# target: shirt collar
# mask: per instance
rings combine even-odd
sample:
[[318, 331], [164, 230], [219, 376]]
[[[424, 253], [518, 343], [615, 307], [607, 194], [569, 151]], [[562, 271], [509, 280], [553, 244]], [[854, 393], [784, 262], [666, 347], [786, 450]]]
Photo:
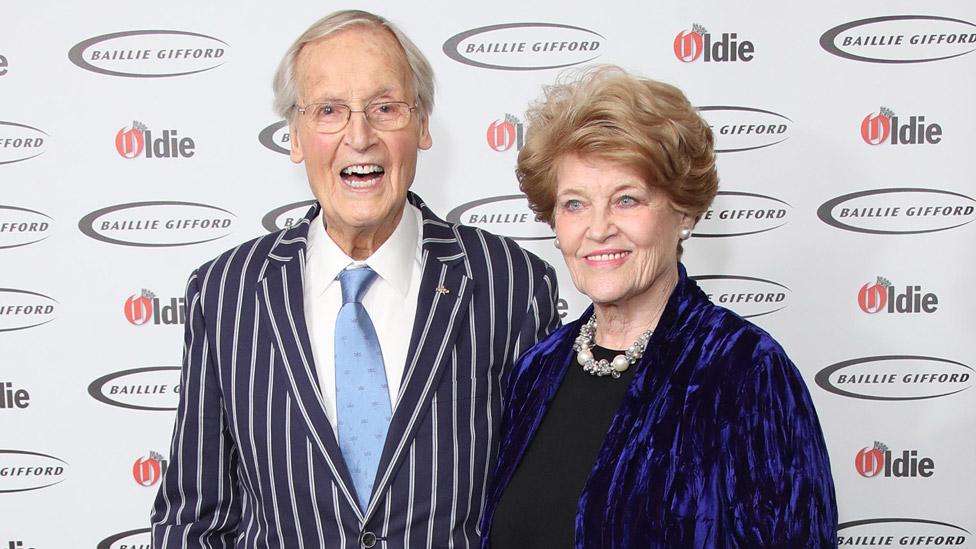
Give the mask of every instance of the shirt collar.
[[420, 266], [422, 255], [420, 229], [422, 221], [420, 211], [408, 202], [396, 227], [391, 235], [370, 257], [363, 261], [358, 261], [349, 257], [328, 235], [321, 210], [310, 223], [306, 256], [306, 272], [311, 272], [314, 278], [306, 281], [306, 289], [314, 296], [322, 295], [343, 270], [350, 266], [368, 265], [385, 281], [406, 298], [409, 291], [414, 264]]

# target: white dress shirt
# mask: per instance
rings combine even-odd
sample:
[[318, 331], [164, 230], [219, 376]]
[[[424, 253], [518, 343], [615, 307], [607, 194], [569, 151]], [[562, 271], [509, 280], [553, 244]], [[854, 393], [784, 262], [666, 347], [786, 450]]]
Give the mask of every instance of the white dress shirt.
[[338, 276], [343, 269], [367, 265], [379, 275], [363, 296], [362, 303], [374, 325], [381, 348], [390, 394], [391, 410], [395, 409], [412, 333], [421, 276], [421, 234], [422, 218], [419, 210], [408, 203], [398, 224], [391, 236], [366, 261], [357, 261], [349, 257], [327, 234], [321, 212], [311, 222], [308, 236], [304, 282], [304, 309], [325, 410], [334, 428], [337, 424], [334, 344], [336, 316], [342, 305], [341, 287]]

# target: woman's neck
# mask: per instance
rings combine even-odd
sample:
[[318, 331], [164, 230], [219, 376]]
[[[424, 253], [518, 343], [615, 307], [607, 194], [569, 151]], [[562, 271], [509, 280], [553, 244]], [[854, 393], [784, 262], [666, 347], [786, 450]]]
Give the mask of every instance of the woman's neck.
[[617, 303], [600, 304], [594, 303], [594, 309], [597, 320], [597, 329], [594, 340], [597, 345], [610, 349], [625, 349], [635, 342], [640, 335], [650, 329], [655, 329], [678, 279], [677, 268], [663, 274], [644, 292]]

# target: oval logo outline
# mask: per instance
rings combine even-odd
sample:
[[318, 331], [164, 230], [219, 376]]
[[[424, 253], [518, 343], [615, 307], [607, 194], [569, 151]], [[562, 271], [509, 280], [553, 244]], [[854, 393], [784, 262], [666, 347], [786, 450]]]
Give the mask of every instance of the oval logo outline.
[[[688, 276], [696, 281], [703, 280], [739, 280], [743, 281], [756, 282], [773, 285], [784, 289], [791, 293], [792, 291], [789, 287], [771, 280], [740, 275], [693, 275], [695, 276]], [[760, 313], [747, 315], [738, 313], [725, 304], [719, 303], [718, 305], [734, 312], [745, 319], [763, 316], [777, 312], [788, 307], [785, 304], [779, 308]]]
[[508, 23], [485, 26], [467, 30], [450, 37], [442, 46], [443, 53], [456, 62], [480, 68], [495, 70], [508, 70], [521, 71], [559, 69], [586, 63], [598, 58], [601, 54], [571, 63], [532, 67], [516, 67], [486, 63], [467, 58], [459, 52], [459, 45], [465, 40], [477, 35], [507, 29], [534, 27], [566, 29], [585, 32], [600, 37], [603, 41], [607, 40], [603, 35], [591, 30], [571, 25], [553, 23], [531, 22], [523, 23]]
[[916, 20], [925, 20], [948, 21], [965, 24], [976, 27], [973, 23], [959, 19], [937, 16], [911, 15], [897, 15], [895, 16], [884, 16], [862, 19], [845, 23], [829, 29], [821, 36], [819, 41], [821, 48], [831, 54], [839, 57], [857, 61], [874, 63], [895, 64], [917, 63], [939, 61], [958, 57], [976, 51], [976, 47], [966, 52], [936, 58], [904, 60], [871, 58], [850, 53], [842, 50], [834, 44], [834, 40], [842, 33], [850, 29], [872, 24], [893, 21]]
[[[104, 539], [98, 544], [96, 549], [111, 549], [114, 544], [127, 538], [142, 534], [147, 534], [151, 533], [151, 528], [141, 528], [117, 533]], [[133, 544], [129, 546], [135, 547]]]
[[[721, 105], [695, 107], [697, 111], [713, 112], [722, 111], [733, 111], [752, 112], [766, 114], [787, 120], [792, 124], [794, 121], [786, 116], [772, 111], [750, 107], [731, 106]], [[741, 152], [761, 149], [781, 143], [789, 139], [792, 136], [787, 136], [777, 141], [759, 146], [730, 149], [719, 149], [717, 148], [713, 151], [717, 154], [722, 153]], [[717, 133], [713, 129], [713, 136]]]
[[287, 212], [294, 209], [298, 209], [305, 207], [307, 212], [309, 208], [317, 204], [317, 199], [311, 199], [291, 203], [275, 208], [264, 215], [261, 222], [263, 227], [269, 232], [277, 232], [291, 227], [278, 227], [276, 223], [278, 217]]
[[[0, 449], [0, 457], [4, 454], [11, 454], [37, 456], [57, 461], [65, 465], [71, 467], [68, 463], [61, 459], [54, 456], [32, 451], [5, 449]], [[36, 487], [13, 489], [0, 489], [0, 493], [11, 493], [31, 491], [46, 488], [63, 482], [67, 478], [63, 478], [55, 482]]]
[[268, 149], [274, 152], [287, 155], [290, 155], [290, 150], [283, 147], [274, 141], [274, 134], [281, 129], [288, 126], [288, 120], [282, 120], [265, 127], [259, 134], [258, 139], [261, 144]]
[[159, 407], [130, 404], [112, 399], [101, 390], [107, 383], [120, 378], [132, 375], [137, 375], [142, 373], [169, 370], [182, 371], [182, 368], [178, 366], [152, 366], [148, 367], [134, 368], [111, 373], [101, 376], [90, 383], [88, 387], [88, 394], [94, 399], [107, 405], [136, 410], [149, 411], [174, 411], [178, 407]]
[[915, 188], [885, 188], [881, 189], [873, 189], [844, 194], [829, 200], [817, 208], [817, 216], [823, 223], [838, 229], [869, 234], [893, 235], [916, 234], [921, 234], [944, 231], [960, 227], [976, 221], [976, 217], [963, 223], [941, 228], [906, 231], [892, 231], [857, 227], [839, 221], [832, 216], [832, 210], [837, 206], [847, 201], [868, 196], [906, 192], [910, 192], [944, 194], [964, 198], [976, 204], [976, 199], [956, 192], [937, 189]]
[[[759, 230], [725, 234], [713, 233], [700, 233], [694, 230], [691, 237], [708, 238], [719, 238], [745, 236], [754, 234], [758, 234], [774, 230], [788, 224], [788, 220], [777, 225]], [[771, 196], [739, 191], [718, 191], [715, 196], [737, 196], [769, 200], [780, 203], [792, 209], [792, 205], [780, 199]]]
[[110, 40], [132, 36], [153, 35], [176, 35], [197, 37], [219, 42], [230, 48], [229, 44], [218, 38], [188, 31], [163, 30], [145, 30], [123, 31], [96, 36], [82, 41], [71, 48], [68, 53], [69, 60], [78, 67], [88, 71], [106, 75], [133, 78], [163, 78], [190, 75], [208, 71], [222, 66], [225, 61], [211, 67], [192, 71], [158, 74], [129, 73], [107, 69], [93, 65], [84, 58], [84, 54], [89, 47]]
[[[55, 220], [49, 216], [41, 212], [22, 207], [7, 205], [0, 205], [0, 211], [5, 210], [10, 210], [26, 212], [33, 214], [39, 215], [49, 220], [53, 223]], [[9, 245], [0, 245], [0, 249], [9, 249], [33, 244], [44, 240], [52, 236], [49, 234], [41, 238], [24, 243]]]
[[[22, 290], [11, 288], [0, 288], [0, 293], [17, 293], [31, 295], [46, 299], [56, 304], [60, 304], [58, 301], [51, 297], [43, 294], [26, 290]], [[0, 328], [0, 332], [6, 332], [22, 330], [31, 328], [43, 325], [53, 321], [56, 318], [51, 318], [45, 321], [26, 326], [10, 328]]]
[[[477, 228], [481, 230], [487, 230], [481, 227], [464, 223], [460, 218], [463, 214], [475, 208], [489, 204], [513, 200], [527, 200], [526, 194], [513, 194], [511, 195], [503, 195], [479, 199], [461, 204], [449, 211], [445, 218], [448, 222], [471, 227]], [[555, 238], [554, 234], [546, 236], [514, 236], [496, 231], [491, 231], [492, 233], [509, 238], [516, 241], [532, 241], [551, 240]], [[534, 218], [535, 213], [530, 209], [525, 212], [533, 216], [532, 222], [536, 222]]]
[[102, 235], [94, 229], [94, 223], [96, 219], [106, 214], [139, 207], [166, 206], [187, 206], [218, 210], [236, 218], [237, 216], [228, 210], [215, 206], [199, 203], [180, 201], [144, 201], [140, 202], [132, 202], [101, 208], [87, 214], [79, 220], [78, 227], [81, 232], [90, 238], [111, 244], [138, 247], [175, 247], [186, 246], [210, 242], [229, 236], [232, 232], [219, 236], [207, 239], [188, 242], [168, 243], [140, 243], [121, 240]]
[[[0, 126], [9, 126], [23, 128], [43, 134], [45, 138], [50, 137], [49, 134], [38, 128], [24, 124], [7, 121], [0, 121]], [[35, 158], [45, 153], [46, 151], [46, 147], [36, 154], [22, 158], [11, 160], [0, 160], [0, 165], [15, 163]]]
[[838, 362], [830, 365], [817, 372], [814, 379], [816, 384], [822, 389], [830, 393], [842, 396], [864, 400], [887, 401], [897, 401], [926, 400], [948, 396], [970, 389], [973, 384], [958, 390], [932, 395], [901, 397], [890, 397], [857, 393], [838, 388], [831, 383], [830, 376], [842, 369], [864, 364], [889, 360], [913, 360], [938, 362], [956, 365], [966, 369], [976, 375], [976, 370], [962, 363], [952, 360], [920, 355], [881, 355], [877, 356], [861, 357]]

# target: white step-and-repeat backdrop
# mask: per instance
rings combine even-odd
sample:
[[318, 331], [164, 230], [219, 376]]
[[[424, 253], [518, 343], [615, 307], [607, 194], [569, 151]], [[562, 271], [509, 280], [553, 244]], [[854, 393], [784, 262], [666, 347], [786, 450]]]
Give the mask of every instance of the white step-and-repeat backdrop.
[[0, 438], [0, 549], [147, 548], [148, 513], [165, 463], [179, 389], [185, 278], [194, 267], [237, 243], [288, 224], [303, 213], [310, 198], [302, 168], [288, 161], [288, 127], [271, 113], [271, 76], [282, 53], [311, 22], [334, 9], [360, 6], [398, 22], [429, 56], [438, 79], [432, 149], [422, 154], [414, 188], [440, 215], [515, 238], [558, 268], [566, 317], [579, 315], [587, 303], [573, 288], [547, 227], [534, 221], [512, 175], [527, 104], [565, 67], [608, 62], [681, 87], [716, 131], [721, 192], [686, 247], [685, 264], [714, 299], [770, 331], [786, 347], [807, 380], [826, 432], [839, 502], [841, 547], [976, 547], [976, 337], [972, 320], [976, 297], [976, 178], [972, 162], [976, 140], [976, 4], [969, 2], [632, 2], [363, 3], [265, 2], [54, 3], [6, 2], [0, 10]]

